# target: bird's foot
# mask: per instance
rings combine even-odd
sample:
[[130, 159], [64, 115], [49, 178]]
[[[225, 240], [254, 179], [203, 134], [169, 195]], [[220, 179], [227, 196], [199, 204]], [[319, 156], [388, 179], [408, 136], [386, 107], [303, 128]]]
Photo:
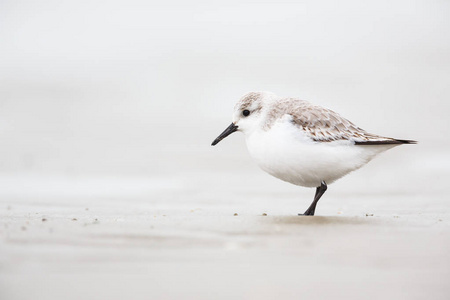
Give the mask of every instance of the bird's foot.
[[311, 213], [311, 212], [306, 211], [305, 213], [301, 214], [299, 212], [298, 216], [314, 216], [314, 212]]

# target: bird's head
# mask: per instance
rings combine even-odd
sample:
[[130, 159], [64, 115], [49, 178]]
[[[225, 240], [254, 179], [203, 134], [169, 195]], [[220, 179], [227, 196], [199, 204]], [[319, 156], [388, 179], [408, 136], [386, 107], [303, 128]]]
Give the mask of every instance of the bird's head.
[[240, 131], [244, 133], [244, 134], [248, 134], [260, 127], [263, 117], [263, 112], [265, 105], [269, 101], [275, 97], [275, 95], [269, 92], [251, 92], [244, 95], [237, 103], [234, 108], [232, 119], [232, 123], [214, 140], [212, 144], [213, 146], [232, 133], [236, 131]]

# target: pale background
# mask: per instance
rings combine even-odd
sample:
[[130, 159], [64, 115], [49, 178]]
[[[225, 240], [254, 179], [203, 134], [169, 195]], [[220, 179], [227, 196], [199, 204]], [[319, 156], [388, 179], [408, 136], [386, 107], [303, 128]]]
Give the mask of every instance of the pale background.
[[[381, 299], [448, 299], [450, 292], [450, 200], [447, 194], [450, 175], [450, 101], [450, 1], [436, 1], [41, 1], [1, 0], [0, 7], [0, 299], [138, 299], [231, 299], [322, 297]], [[245, 91], [269, 90], [283, 96], [295, 96], [332, 108], [368, 131], [397, 138], [418, 140], [420, 144], [403, 146], [386, 153], [361, 170], [331, 185], [318, 207], [316, 218], [301, 219], [295, 216], [307, 208], [315, 191], [280, 182], [259, 170], [248, 155], [242, 135], [234, 134], [214, 148], [209, 144], [230, 123], [233, 105]]]

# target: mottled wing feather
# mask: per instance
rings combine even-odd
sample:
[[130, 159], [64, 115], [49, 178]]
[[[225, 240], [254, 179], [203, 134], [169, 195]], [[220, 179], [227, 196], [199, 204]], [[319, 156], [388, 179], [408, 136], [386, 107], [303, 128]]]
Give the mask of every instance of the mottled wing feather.
[[292, 122], [303, 130], [305, 134], [315, 141], [320, 142], [328, 142], [340, 140], [348, 140], [353, 141], [357, 144], [365, 145], [388, 144], [395, 144], [408, 143], [413, 141], [398, 140], [369, 133], [333, 111], [319, 106], [315, 106], [306, 101], [294, 99], [284, 99], [280, 101], [280, 109], [292, 116]]

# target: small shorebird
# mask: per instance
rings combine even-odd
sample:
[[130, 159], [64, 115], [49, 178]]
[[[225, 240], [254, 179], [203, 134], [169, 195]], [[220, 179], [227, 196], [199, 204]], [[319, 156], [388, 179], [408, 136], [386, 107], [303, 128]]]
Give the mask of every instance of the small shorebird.
[[327, 185], [366, 164], [378, 154], [401, 144], [415, 144], [417, 141], [390, 138], [368, 133], [333, 111], [295, 98], [282, 98], [268, 92], [252, 92], [243, 96], [235, 106], [231, 125], [224, 130], [213, 142], [212, 147], [235, 131], [240, 131], [245, 134], [247, 146], [251, 156], [263, 170], [275, 177], [293, 184], [306, 187], [317, 187], [313, 202], [304, 213], [299, 215], [314, 215], [317, 203], [327, 189]]

